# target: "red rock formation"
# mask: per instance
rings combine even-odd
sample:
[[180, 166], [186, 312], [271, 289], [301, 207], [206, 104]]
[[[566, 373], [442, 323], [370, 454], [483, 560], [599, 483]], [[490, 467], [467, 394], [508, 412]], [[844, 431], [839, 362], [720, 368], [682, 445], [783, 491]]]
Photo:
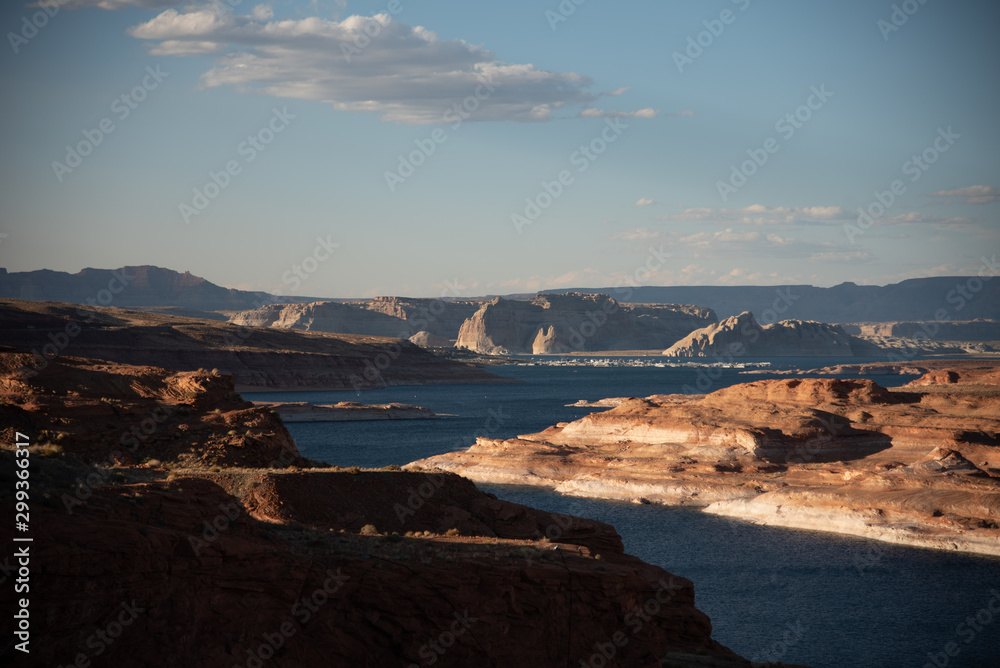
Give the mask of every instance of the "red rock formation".
[[[692, 583], [623, 553], [621, 540], [611, 527], [595, 521], [538, 511], [495, 499], [456, 476], [393, 471], [249, 468], [281, 451], [296, 457], [294, 465], [309, 467], [312, 463], [298, 458], [283, 425], [267, 410], [246, 406], [226, 377], [64, 358], [31, 379], [2, 376], [4, 440], [0, 449], [0, 502], [9, 508], [14, 497], [14, 429], [29, 438], [31, 526], [30, 657], [31, 665], [112, 665], [230, 667], [262, 664], [360, 666], [572, 665], [588, 660], [614, 637], [620, 638], [608, 666], [658, 665], [664, 655], [695, 654], [736, 666], [750, 665], [711, 639], [709, 618], [695, 608]], [[156, 455], [163, 465], [92, 468], [79, 460], [107, 463], [135, 417], [162, 405], [170, 407], [159, 429], [149, 433], [133, 456]], [[22, 355], [0, 354], [4, 370], [19, 368]], [[3, 587], [5, 606], [12, 589]]]
[[787, 320], [760, 326], [751, 312], [744, 312], [692, 332], [663, 351], [663, 355], [672, 357], [791, 356], [834, 356], [877, 355], [882, 353], [879, 348], [859, 338], [848, 335], [837, 325], [809, 321]]

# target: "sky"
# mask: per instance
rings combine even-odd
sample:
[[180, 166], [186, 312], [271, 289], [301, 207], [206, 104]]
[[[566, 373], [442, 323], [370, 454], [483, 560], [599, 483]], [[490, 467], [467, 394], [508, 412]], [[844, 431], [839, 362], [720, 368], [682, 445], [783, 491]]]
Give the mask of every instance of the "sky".
[[227, 287], [322, 297], [471, 296], [624, 285], [886, 284], [913, 277], [976, 274], [1000, 248], [1000, 129], [997, 124], [1000, 5], [993, 0], [820, 1], [764, 0], [551, 0], [492, 3], [445, 0], [228, 0], [51, 0], [30, 4], [14, 0], [0, 8], [4, 114], [0, 190], [0, 265], [11, 271], [154, 265], [190, 272]]

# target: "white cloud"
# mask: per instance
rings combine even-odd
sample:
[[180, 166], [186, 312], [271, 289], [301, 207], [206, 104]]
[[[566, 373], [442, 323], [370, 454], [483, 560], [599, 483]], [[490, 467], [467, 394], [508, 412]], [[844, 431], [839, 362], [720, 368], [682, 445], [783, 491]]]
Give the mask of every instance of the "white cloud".
[[771, 208], [758, 204], [742, 208], [730, 209], [708, 207], [690, 208], [680, 213], [666, 215], [659, 219], [669, 221], [685, 221], [727, 224], [766, 225], [785, 225], [806, 224], [850, 219], [854, 217], [840, 206], [789, 207], [775, 207]]
[[458, 103], [474, 110], [468, 120], [545, 121], [565, 107], [586, 106], [581, 115], [616, 115], [640, 118], [655, 117], [656, 110], [644, 109], [632, 112], [589, 111], [589, 105], [603, 95], [588, 90], [592, 80], [577, 73], [544, 71], [530, 64], [505, 63], [484, 47], [457, 40], [442, 40], [425, 28], [393, 21], [386, 13], [371, 17], [351, 16], [339, 21], [317, 18], [272, 20], [269, 8], [256, 7], [252, 16], [239, 15], [223, 5], [183, 10], [170, 9], [128, 31], [133, 37], [154, 41], [151, 52], [156, 55], [201, 55], [214, 52], [225, 52], [201, 79], [202, 87], [233, 86], [239, 91], [327, 102], [337, 110], [380, 113], [384, 120], [407, 124], [454, 122], [459, 116], [443, 116]]
[[[56, 0], [61, 9], [76, 9], [92, 7], [107, 10], [118, 10], [132, 7], [157, 10], [182, 5], [190, 5], [197, 4], [198, 0]], [[30, 6], [43, 6], [47, 4], [51, 4], [51, 0], [47, 2], [36, 2]], [[210, 0], [199, 0], [207, 3]]]
[[588, 107], [579, 112], [579, 116], [585, 118], [592, 118], [596, 117], [603, 118], [656, 118], [659, 112], [651, 108], [646, 108], [631, 112], [611, 111], [600, 110], [592, 107]]
[[841, 264], [863, 264], [872, 262], [874, 258], [872, 254], [865, 251], [828, 251], [814, 254], [808, 259], [818, 262], [825, 262]]
[[967, 225], [982, 222], [982, 218], [959, 217], [947, 217], [935, 216], [912, 211], [908, 213], [877, 219], [875, 225], [923, 224], [946, 225]]
[[649, 206], [655, 204], [655, 200], [648, 198], [641, 198], [635, 202], [634, 206], [640, 207]]
[[977, 185], [958, 189], [941, 191], [930, 193], [926, 196], [935, 197], [945, 197], [964, 198], [962, 203], [969, 204], [986, 204], [1000, 201], [1000, 189], [991, 186]]

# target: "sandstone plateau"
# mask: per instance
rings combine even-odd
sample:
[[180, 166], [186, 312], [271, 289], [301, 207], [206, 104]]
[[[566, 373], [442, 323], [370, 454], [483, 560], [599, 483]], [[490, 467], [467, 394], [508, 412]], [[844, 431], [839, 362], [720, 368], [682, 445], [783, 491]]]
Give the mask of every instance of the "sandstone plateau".
[[764, 380], [725, 388], [706, 395], [661, 395], [623, 400], [617, 407], [511, 440], [479, 439], [470, 449], [417, 461], [412, 465], [458, 473], [475, 481], [546, 486], [569, 495], [699, 507], [709, 512], [766, 524], [851, 534], [908, 545], [1000, 555], [1000, 373], [996, 365], [934, 370], [902, 389], [888, 390], [869, 380], [801, 379]]
[[216, 369], [234, 377], [238, 390], [311, 390], [364, 389], [397, 385], [510, 382], [473, 366], [437, 357], [406, 340], [294, 331], [267, 327], [245, 327], [225, 323], [107, 307], [0, 299], [0, 344], [33, 354], [25, 365], [25, 372], [32, 373], [47, 366], [56, 354], [94, 357], [127, 364], [151, 364], [179, 370]]
[[597, 351], [658, 349], [675, 341], [695, 329], [717, 321], [711, 310], [693, 306], [670, 304], [657, 305], [620, 304], [605, 294], [544, 294], [527, 301], [497, 298], [481, 306], [462, 326], [455, 346], [477, 352], [492, 354], [562, 354], [577, 351]]
[[786, 356], [836, 356], [841, 357], [884, 355], [882, 349], [857, 337], [849, 335], [839, 326], [809, 321], [787, 320], [761, 326], [750, 312], [744, 312], [692, 332], [663, 351], [663, 355], [673, 357], [711, 357], [758, 356], [763, 357]]
[[[295, 666], [495, 665], [500, 666], [578, 665], [618, 632], [624, 640], [606, 666], [714, 665], [751, 666], [711, 638], [711, 621], [695, 607], [692, 583], [626, 554], [614, 528], [596, 521], [544, 512], [499, 500], [455, 475], [383, 470], [340, 469], [302, 459], [276, 414], [242, 401], [228, 376], [106, 363], [98, 360], [60, 359], [28, 379], [11, 373], [22, 365], [24, 355], [0, 352], [0, 437], [0, 497], [7, 508], [13, 506], [16, 431], [28, 436], [31, 513], [30, 648], [33, 665], [113, 665], [231, 667], [268, 663]], [[14, 642], [8, 639], [0, 653], [9, 658]]]

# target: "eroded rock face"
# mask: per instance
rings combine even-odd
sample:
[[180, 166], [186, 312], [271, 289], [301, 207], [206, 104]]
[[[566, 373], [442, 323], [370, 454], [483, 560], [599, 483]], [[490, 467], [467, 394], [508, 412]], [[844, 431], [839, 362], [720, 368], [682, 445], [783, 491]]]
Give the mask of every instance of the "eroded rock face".
[[548, 486], [564, 494], [689, 506], [758, 522], [846, 533], [914, 545], [1000, 555], [1000, 391], [994, 366], [984, 369], [964, 369], [959, 373], [935, 372], [905, 391], [889, 391], [869, 380], [803, 379], [768, 380], [732, 386], [707, 395], [668, 395], [610, 401], [613, 408], [512, 440], [480, 439], [467, 450], [421, 460], [413, 464], [458, 473], [475, 481]]
[[0, 439], [13, 444], [16, 430], [32, 435], [35, 443], [41, 442], [91, 464], [135, 466], [147, 460], [213, 466], [283, 467], [303, 464], [292, 438], [276, 413], [243, 400], [235, 391], [232, 377], [203, 371], [175, 372], [156, 367], [125, 365], [80, 358], [59, 358], [34, 376], [24, 377], [20, 372], [29, 355], [0, 352]]
[[541, 295], [526, 301], [498, 298], [484, 305], [462, 325], [456, 346], [487, 354], [560, 354], [575, 351], [623, 350], [657, 349], [716, 319], [711, 310], [693, 306], [620, 304], [608, 296], [572, 293], [563, 295]]
[[787, 320], [761, 326], [750, 312], [743, 313], [692, 332], [663, 351], [664, 355], [673, 357], [778, 356], [834, 356], [847, 357], [859, 355], [877, 355], [881, 352], [877, 347], [858, 338], [848, 335], [840, 326], [810, 321]]

